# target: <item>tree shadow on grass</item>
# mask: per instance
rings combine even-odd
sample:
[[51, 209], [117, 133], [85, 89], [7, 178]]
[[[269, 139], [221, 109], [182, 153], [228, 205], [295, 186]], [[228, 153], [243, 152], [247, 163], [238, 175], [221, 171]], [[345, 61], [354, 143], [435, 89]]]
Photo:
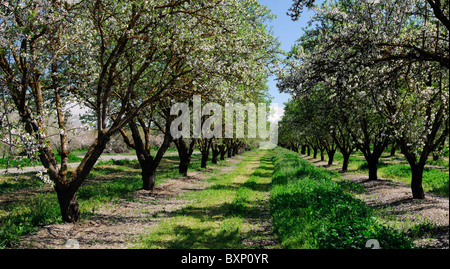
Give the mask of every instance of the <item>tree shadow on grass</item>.
[[270, 187], [272, 183], [259, 183], [252, 181], [248, 182], [248, 181], [244, 183], [234, 183], [225, 185], [221, 185], [221, 184], [211, 186], [209, 189], [214, 190], [223, 190], [236, 191], [243, 187], [247, 188], [253, 191], [263, 192], [267, 191]]
[[[168, 228], [155, 231], [154, 235], [148, 237], [144, 244], [150, 247], [160, 247], [170, 249], [193, 249], [197, 248], [206, 249], [233, 249], [246, 248], [245, 240], [251, 240], [256, 237], [261, 237], [261, 234], [251, 229], [247, 232], [242, 231], [242, 222], [253, 224], [260, 223], [263, 218], [267, 217], [267, 201], [263, 199], [256, 199], [246, 195], [248, 190], [252, 191], [265, 192], [269, 190], [271, 183], [260, 183], [257, 178], [262, 177], [271, 178], [273, 169], [271, 159], [262, 157], [259, 167], [250, 177], [246, 182], [240, 183], [216, 184], [207, 188], [211, 190], [220, 190], [237, 192], [232, 202], [224, 201], [217, 204], [203, 206], [196, 204], [192, 204], [168, 214], [179, 222], [173, 224], [169, 224]], [[259, 239], [261, 242], [270, 240], [263, 237]], [[244, 189], [242, 193], [238, 194], [240, 189]], [[186, 220], [188, 224], [182, 223]], [[252, 181], [252, 177], [256, 179]]]
[[[256, 219], [260, 217], [260, 206], [256, 205], [239, 207], [241, 206], [231, 203], [225, 203], [217, 206], [199, 207], [189, 206], [174, 212], [170, 213], [171, 217], [183, 216], [196, 219], [199, 224], [194, 226], [190, 225], [177, 224], [173, 227], [157, 232], [155, 236], [148, 237], [144, 244], [150, 247], [160, 247], [170, 249], [233, 249], [246, 248], [243, 244], [243, 240], [256, 235], [251, 232], [242, 232], [239, 225], [233, 221], [240, 217], [251, 219]], [[165, 236], [168, 235], [169, 239]]]
[[256, 171], [251, 175], [254, 176], [266, 178], [267, 177], [272, 177], [273, 173], [274, 172], [266, 172], [260, 171]]
[[[273, 167], [265, 166], [262, 160], [261, 162], [261, 166], [257, 169], [259, 170], [263, 170], [270, 171], [270, 173], [271, 175], [274, 169]], [[265, 161], [266, 164], [272, 164], [272, 162], [270, 161]]]
[[217, 232], [214, 227], [193, 228], [185, 225], [177, 225], [170, 230], [170, 235], [175, 238], [172, 240], [150, 240], [146, 242], [150, 245], [157, 245], [169, 249], [232, 249], [241, 247], [240, 243], [241, 239], [239, 232], [239, 228], [231, 229], [223, 229]]

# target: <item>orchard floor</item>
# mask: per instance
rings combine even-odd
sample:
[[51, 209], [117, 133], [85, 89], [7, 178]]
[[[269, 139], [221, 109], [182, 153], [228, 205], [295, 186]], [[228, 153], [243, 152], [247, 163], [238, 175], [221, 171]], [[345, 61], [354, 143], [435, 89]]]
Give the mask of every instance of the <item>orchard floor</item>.
[[169, 217], [171, 212], [175, 211], [187, 205], [188, 201], [181, 200], [175, 198], [188, 190], [200, 190], [206, 187], [206, 184], [202, 181], [203, 173], [194, 172], [183, 178], [166, 182], [158, 185], [153, 193], [147, 191], [141, 190], [134, 193], [134, 201], [123, 200], [118, 203], [103, 206], [87, 219], [75, 224], [66, 223], [50, 225], [40, 228], [37, 232], [22, 238], [21, 247], [24, 248], [50, 249], [71, 248], [67, 244], [73, 242], [68, 240], [75, 239], [78, 244], [77, 248], [88, 249], [119, 249], [128, 248], [133, 246], [133, 239], [152, 227], [160, 220]]
[[[246, 167], [250, 173], [259, 166], [259, 157], [263, 154], [260, 150], [233, 157], [221, 162], [221, 165], [201, 171], [189, 172], [188, 176], [176, 179], [172, 179], [157, 185], [154, 192], [139, 190], [134, 193], [133, 199], [122, 200], [118, 202], [110, 203], [99, 208], [93, 214], [76, 224], [54, 224], [39, 228], [37, 232], [22, 237], [20, 247], [26, 249], [64, 249], [69, 248], [92, 249], [114, 249], [139, 248], [139, 242], [143, 236], [157, 227], [158, 223], [167, 222], [182, 209], [192, 204], [193, 200], [185, 199], [183, 194], [197, 192], [206, 189], [215, 183], [207, 182], [207, 179], [214, 175], [221, 175], [233, 173], [236, 168], [244, 159], [248, 161], [251, 157], [251, 163]], [[264, 220], [257, 223], [259, 228], [268, 226], [270, 231], [270, 214], [265, 214]], [[258, 243], [246, 238], [246, 246]]]
[[[364, 175], [360, 175], [350, 172], [340, 174], [344, 177], [343, 178], [362, 185], [365, 189], [364, 194], [357, 195], [368, 205], [376, 210], [379, 209], [382, 214], [382, 219], [392, 225], [397, 227], [407, 225], [413, 223], [429, 223], [431, 227], [426, 233], [423, 239], [418, 240], [414, 243], [418, 247], [422, 247], [428, 249], [449, 249], [449, 199], [441, 196], [426, 192], [424, 200], [412, 199], [411, 188], [407, 184], [384, 179], [372, 180], [368, 181], [368, 176]], [[341, 168], [336, 165], [328, 166], [326, 162], [303, 155], [303, 158], [318, 166], [325, 167], [331, 170], [338, 170]]]
[[[166, 222], [182, 209], [192, 205], [193, 201], [183, 197], [186, 192], [196, 192], [204, 190], [213, 185], [206, 180], [214, 175], [220, 175], [233, 173], [244, 159], [253, 156], [248, 169], [250, 175], [257, 166], [256, 160], [262, 153], [252, 152], [246, 157], [241, 155], [225, 160], [222, 165], [202, 171], [190, 172], [187, 177], [169, 180], [156, 186], [156, 190], [152, 193], [140, 189], [134, 193], [133, 199], [124, 199], [103, 206], [77, 224], [60, 224], [48, 225], [40, 228], [34, 233], [21, 238], [21, 248], [32, 249], [61, 249], [72, 247], [69, 243], [77, 242], [76, 247], [83, 249], [120, 249], [136, 247], [142, 236], [162, 222]], [[449, 199], [426, 192], [426, 199], [422, 200], [411, 199], [411, 189], [407, 184], [381, 179], [374, 181], [369, 181], [367, 176], [350, 172], [342, 174], [343, 178], [360, 184], [365, 187], [365, 192], [357, 195], [378, 213], [378, 217], [383, 221], [394, 227], [408, 229], [412, 224], [425, 223], [422, 239], [415, 241], [415, 246], [427, 249], [449, 249]], [[270, 217], [267, 213], [264, 219], [258, 220], [257, 225], [261, 228], [252, 232], [257, 233], [270, 233]], [[325, 162], [305, 156], [301, 156], [317, 166], [323, 166], [336, 171], [340, 169], [336, 164], [328, 167]], [[263, 241], [266, 247], [276, 247], [278, 243], [271, 235], [267, 234]], [[249, 240], [245, 246], [263, 243]]]

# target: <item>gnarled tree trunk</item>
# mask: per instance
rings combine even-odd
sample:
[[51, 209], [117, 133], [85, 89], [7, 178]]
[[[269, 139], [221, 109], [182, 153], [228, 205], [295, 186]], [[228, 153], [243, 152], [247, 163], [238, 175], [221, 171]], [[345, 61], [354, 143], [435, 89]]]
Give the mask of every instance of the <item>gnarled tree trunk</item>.
[[225, 144], [222, 144], [217, 147], [219, 147], [220, 155], [220, 160], [225, 160], [225, 156], [227, 151], [226, 152], [226, 148]]
[[[125, 142], [128, 146], [134, 149], [141, 168], [142, 188], [145, 190], [154, 191], [156, 179], [156, 170], [170, 145], [171, 140], [170, 127], [172, 118], [169, 109], [162, 109], [162, 115], [165, 116], [165, 125], [162, 127], [150, 116], [146, 123], [141, 115], [140, 115], [130, 121], [129, 126], [132, 134], [133, 142], [129, 139], [125, 131], [122, 128], [120, 131]], [[153, 121], [164, 134], [164, 139], [154, 158], [150, 151], [150, 125]], [[137, 120], [144, 133], [144, 139], [142, 139], [140, 131], [138, 127]]]
[[341, 170], [342, 172], [346, 172], [348, 169], [349, 160], [351, 153], [343, 152], [342, 151], [343, 157], [343, 162]]
[[217, 164], [218, 163], [218, 159], [220, 152], [219, 145], [215, 144], [213, 144], [212, 147], [212, 161], [210, 161], [214, 164]]
[[143, 187], [144, 190], [148, 190], [153, 192], [155, 188], [156, 176], [156, 170], [157, 166], [156, 166], [151, 162], [147, 162], [147, 164], [143, 166], [141, 166], [141, 175], [142, 179]]
[[369, 175], [369, 180], [377, 180], [377, 167], [378, 159], [373, 158], [369, 158], [367, 159], [366, 159], [368, 163]]
[[201, 168], [205, 168], [207, 167], [207, 163], [209, 156], [212, 140], [213, 139], [203, 138], [199, 140], [199, 150], [200, 150], [202, 155], [201, 162]]
[[179, 173], [183, 175], [183, 176], [187, 176], [188, 168], [190, 164], [193, 151], [195, 147], [196, 141], [195, 139], [192, 139], [188, 145], [183, 138], [179, 138], [174, 140], [174, 142], [177, 148], [178, 154], [180, 159], [179, 168]]
[[332, 149], [327, 151], [328, 159], [328, 166], [331, 166], [333, 163], [334, 157], [336, 150], [337, 149]]
[[411, 179], [411, 188], [414, 200], [415, 199], [423, 199], [425, 198], [425, 194], [422, 186], [423, 176], [424, 167], [421, 164], [411, 165], [412, 178]]
[[69, 223], [77, 222], [80, 220], [80, 216], [81, 214], [77, 200], [76, 195], [76, 193], [68, 187], [59, 187], [57, 188], [55, 187], [60, 208], [62, 220], [65, 222], [71, 222]]

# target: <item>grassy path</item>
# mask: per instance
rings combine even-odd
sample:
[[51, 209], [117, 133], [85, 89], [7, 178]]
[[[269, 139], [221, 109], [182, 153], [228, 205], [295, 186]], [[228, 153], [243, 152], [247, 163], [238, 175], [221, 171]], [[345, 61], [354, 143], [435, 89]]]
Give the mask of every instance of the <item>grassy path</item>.
[[235, 249], [250, 248], [279, 248], [278, 244], [272, 233], [268, 203], [268, 199], [273, 169], [272, 163], [270, 159], [270, 151], [256, 151], [250, 153], [246, 153], [241, 162], [233, 169], [228, 172], [216, 175], [209, 179], [211, 186], [201, 191], [186, 193], [182, 199], [192, 200], [191, 204], [177, 211], [173, 212], [170, 218], [161, 222], [142, 237], [136, 248], [185, 249], [199, 248], [204, 249], [214, 249], [231, 248]]

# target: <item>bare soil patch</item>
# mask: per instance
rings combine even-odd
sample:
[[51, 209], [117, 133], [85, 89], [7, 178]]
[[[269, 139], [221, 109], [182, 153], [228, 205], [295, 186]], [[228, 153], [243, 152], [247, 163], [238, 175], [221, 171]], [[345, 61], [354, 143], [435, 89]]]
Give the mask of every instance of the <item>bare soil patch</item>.
[[434, 226], [429, 230], [424, 238], [415, 242], [415, 246], [430, 249], [436, 248], [441, 249], [449, 249], [449, 199], [441, 196], [429, 193], [425, 194], [426, 198], [422, 200], [412, 199], [411, 188], [406, 184], [383, 179], [379, 179], [375, 181], [369, 180], [367, 176], [359, 176], [344, 174], [344, 178], [352, 180], [364, 186], [366, 191], [361, 197], [370, 207], [383, 209], [386, 213], [388, 219], [393, 219], [398, 223], [430, 223]]

